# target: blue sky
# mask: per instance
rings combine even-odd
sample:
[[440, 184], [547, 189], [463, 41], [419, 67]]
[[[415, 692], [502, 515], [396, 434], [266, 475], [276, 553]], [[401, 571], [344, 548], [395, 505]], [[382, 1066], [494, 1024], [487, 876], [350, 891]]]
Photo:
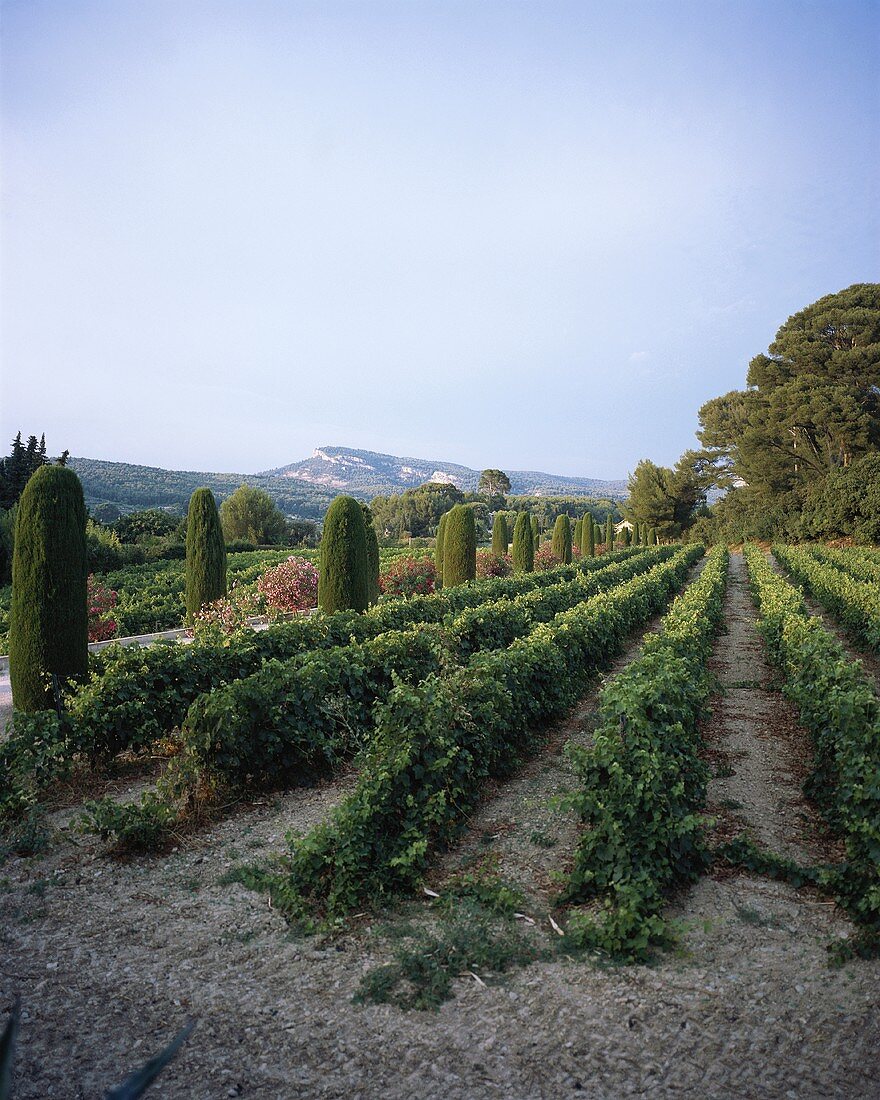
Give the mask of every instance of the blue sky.
[[484, 466], [606, 477], [625, 476], [643, 456], [670, 465], [694, 440], [699, 404], [744, 382], [746, 367], [790, 314], [826, 293], [878, 277], [880, 3], [827, 2], [441, 2], [355, 3], [28, 0], [2, 3], [2, 437], [45, 431], [50, 451], [179, 468], [249, 472], [297, 460], [319, 445], [336, 444]]

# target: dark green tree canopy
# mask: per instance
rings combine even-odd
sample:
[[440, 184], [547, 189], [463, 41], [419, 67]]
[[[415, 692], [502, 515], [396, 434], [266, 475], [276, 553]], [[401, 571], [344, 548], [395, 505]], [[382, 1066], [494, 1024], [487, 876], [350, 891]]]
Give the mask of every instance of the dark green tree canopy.
[[219, 513], [224, 535], [228, 542], [245, 541], [257, 544], [274, 544], [283, 542], [287, 534], [287, 520], [266, 492], [243, 484], [228, 498], [222, 502]]
[[760, 495], [776, 496], [803, 490], [833, 470], [851, 465], [858, 457], [880, 449], [880, 284], [857, 284], [838, 293], [825, 296], [787, 320], [765, 354], [758, 354], [749, 365], [746, 389], [717, 397], [701, 407], [699, 438], [718, 485], [745, 483]]
[[10, 617], [10, 673], [15, 707], [29, 712], [53, 706], [51, 673], [63, 680], [87, 673], [88, 635], [86, 516], [82, 487], [74, 471], [46, 464], [33, 473], [23, 491], [17, 508]]
[[511, 492], [511, 484], [509, 478], [503, 471], [496, 469], [485, 469], [481, 473], [478, 485], [478, 492], [491, 498], [502, 497]]
[[318, 606], [327, 613], [345, 610], [365, 611], [369, 604], [371, 592], [369, 554], [363, 508], [352, 496], [342, 495], [334, 499], [325, 517], [320, 547]]
[[691, 523], [696, 509], [705, 500], [704, 475], [697, 452], [686, 452], [673, 469], [659, 466], [648, 459], [641, 460], [628, 481], [629, 497], [625, 507], [627, 515], [633, 523], [655, 527], [665, 538], [677, 535]]
[[227, 594], [227, 564], [225, 543], [214, 496], [209, 488], [203, 487], [193, 493], [189, 505], [186, 530], [185, 595], [188, 619], [189, 623], [204, 605]]
[[465, 504], [456, 505], [447, 515], [443, 539], [443, 587], [448, 588], [474, 580], [476, 573], [476, 529], [473, 510]]
[[535, 547], [532, 523], [537, 523], [536, 517], [523, 512], [518, 515], [514, 528], [511, 552], [512, 564], [515, 572], [520, 573], [532, 572], [534, 568], [534, 557]]

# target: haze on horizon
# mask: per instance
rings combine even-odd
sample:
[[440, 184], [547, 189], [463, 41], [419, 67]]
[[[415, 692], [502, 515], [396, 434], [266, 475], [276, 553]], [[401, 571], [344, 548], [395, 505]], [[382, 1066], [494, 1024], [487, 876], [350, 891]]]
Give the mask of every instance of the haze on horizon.
[[880, 4], [873, 2], [537, 2], [316, 3], [126, 0], [2, 2], [2, 297], [0, 434], [45, 432], [50, 451], [179, 469], [253, 472], [301, 459], [325, 444], [459, 463], [600, 478], [624, 477], [643, 456], [670, 465], [693, 441], [702, 402], [744, 384], [746, 367], [788, 316], [825, 294], [878, 277]]

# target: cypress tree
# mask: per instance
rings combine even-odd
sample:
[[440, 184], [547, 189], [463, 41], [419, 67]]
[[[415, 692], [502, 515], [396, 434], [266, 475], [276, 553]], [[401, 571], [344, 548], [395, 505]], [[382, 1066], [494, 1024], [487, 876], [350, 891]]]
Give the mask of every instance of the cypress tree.
[[446, 523], [448, 513], [443, 513], [440, 518], [436, 531], [434, 560], [435, 566], [435, 588], [442, 588], [443, 580], [443, 552]]
[[583, 536], [584, 522], [583, 518], [579, 518], [575, 524], [573, 536], [573, 545], [582, 551], [583, 549]]
[[648, 535], [648, 545], [654, 546], [658, 545], [658, 538], [656, 528], [650, 527]]
[[492, 553], [502, 558], [507, 553], [509, 540], [506, 519], [503, 513], [498, 512], [495, 516], [493, 523], [492, 538]]
[[473, 581], [476, 576], [476, 531], [473, 510], [465, 505], [459, 504], [450, 509], [444, 534], [443, 551], [443, 587], [450, 587]]
[[572, 537], [570, 519], [567, 514], [563, 513], [557, 517], [554, 526], [552, 541], [552, 549], [555, 556], [564, 564], [570, 564], [572, 559]]
[[614, 547], [614, 526], [610, 515], [606, 518], [605, 531], [605, 538], [606, 552], [611, 552]]
[[24, 712], [51, 708], [54, 697], [50, 676], [54, 673], [62, 680], [87, 673], [88, 634], [86, 513], [81, 482], [72, 470], [46, 464], [35, 471], [22, 492], [17, 511], [13, 560], [9, 642], [10, 672], [14, 706]]
[[534, 515], [530, 515], [530, 523], [532, 534], [533, 553], [539, 546], [541, 541], [539, 523], [537, 517]]
[[191, 622], [193, 618], [205, 604], [226, 595], [227, 589], [225, 541], [214, 496], [210, 488], [198, 488], [191, 496], [187, 513], [185, 579], [187, 621]]
[[371, 510], [367, 505], [362, 504], [367, 552], [368, 573], [369, 604], [377, 603], [380, 593], [379, 582], [380, 558], [378, 540], [375, 529]]
[[370, 601], [369, 557], [364, 516], [360, 503], [351, 496], [341, 494], [333, 500], [325, 516], [320, 547], [318, 605], [321, 610], [328, 613], [349, 609], [361, 612], [367, 609]]
[[527, 513], [523, 512], [517, 518], [514, 528], [512, 547], [512, 562], [515, 573], [533, 572], [534, 568], [534, 554], [533, 527], [531, 521], [536, 517], [529, 517]]
[[629, 528], [624, 527], [622, 532], [623, 536], [623, 544], [625, 548], [631, 545], [631, 533]]
[[591, 516], [586, 516], [584, 522], [581, 547], [583, 556], [595, 557], [595, 527]]

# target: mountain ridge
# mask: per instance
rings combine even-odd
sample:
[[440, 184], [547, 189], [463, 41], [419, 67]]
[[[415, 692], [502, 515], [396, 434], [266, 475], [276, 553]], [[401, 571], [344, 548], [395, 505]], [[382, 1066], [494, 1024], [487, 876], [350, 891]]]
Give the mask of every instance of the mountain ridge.
[[[68, 463], [81, 479], [88, 505], [111, 503], [125, 510], [155, 507], [184, 511], [193, 489], [207, 485], [221, 501], [244, 482], [267, 492], [284, 513], [302, 519], [321, 519], [334, 496], [343, 491], [367, 502], [376, 496], [396, 494], [429, 481], [450, 482], [466, 492], [475, 492], [481, 472], [456, 463], [410, 458], [348, 448], [317, 447], [310, 458], [271, 470], [251, 474], [228, 472], [185, 471], [72, 456]], [[533, 471], [507, 471], [513, 495], [576, 496], [620, 499], [626, 495], [626, 481], [568, 477]]]
[[[389, 491], [402, 491], [430, 481], [452, 483], [463, 491], [476, 491], [481, 471], [460, 464], [439, 460], [428, 460], [336, 446], [316, 447], [310, 458], [260, 472], [259, 476], [300, 480], [315, 485], [324, 485], [338, 490], [382, 486], [382, 493], [377, 487], [372, 495], [386, 495]], [[622, 479], [601, 479], [550, 474], [540, 471], [506, 471], [511, 482], [511, 493], [515, 495], [612, 495], [619, 497], [626, 494], [628, 484]]]

